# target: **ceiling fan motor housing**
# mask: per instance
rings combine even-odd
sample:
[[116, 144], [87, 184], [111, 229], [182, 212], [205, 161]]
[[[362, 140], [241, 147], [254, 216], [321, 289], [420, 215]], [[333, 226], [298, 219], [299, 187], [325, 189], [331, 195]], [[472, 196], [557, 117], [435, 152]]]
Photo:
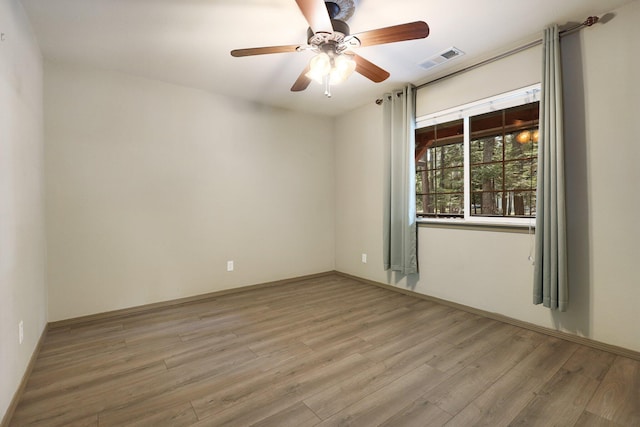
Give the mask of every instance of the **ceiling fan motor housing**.
[[355, 11], [356, 4], [356, 0], [331, 0], [329, 1], [325, 1], [326, 6], [331, 19], [336, 19], [344, 21], [348, 21], [353, 15]]
[[351, 44], [344, 43], [347, 37], [349, 41], [350, 29], [346, 21], [352, 16], [355, 9], [355, 0], [332, 0], [324, 2], [330, 19], [333, 31], [332, 33], [326, 33], [322, 32], [314, 33], [310, 27], [307, 32], [308, 44], [317, 50], [332, 54], [338, 54], [350, 47], [357, 47], [359, 44], [355, 38]]
[[314, 33], [312, 29], [308, 28], [307, 32], [308, 40], [308, 44], [312, 46], [318, 47], [325, 43], [332, 41], [337, 43], [341, 43], [344, 39], [344, 38], [350, 34], [350, 29], [347, 23], [343, 21], [335, 19], [331, 19], [331, 23], [333, 28], [333, 33]]

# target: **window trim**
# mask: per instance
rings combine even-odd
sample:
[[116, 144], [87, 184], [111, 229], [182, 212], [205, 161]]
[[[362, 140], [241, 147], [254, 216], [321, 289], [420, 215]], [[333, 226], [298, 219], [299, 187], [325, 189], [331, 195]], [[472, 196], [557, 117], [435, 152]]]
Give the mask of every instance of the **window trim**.
[[425, 217], [416, 216], [416, 221], [420, 223], [449, 224], [508, 226], [525, 227], [531, 228], [535, 226], [536, 218], [489, 217], [471, 216], [470, 153], [470, 117], [498, 110], [510, 108], [529, 103], [540, 101], [541, 84], [537, 83], [525, 87], [437, 112], [416, 118], [416, 130], [422, 128], [455, 120], [463, 119], [464, 136], [463, 140], [464, 162], [464, 217], [457, 218]]

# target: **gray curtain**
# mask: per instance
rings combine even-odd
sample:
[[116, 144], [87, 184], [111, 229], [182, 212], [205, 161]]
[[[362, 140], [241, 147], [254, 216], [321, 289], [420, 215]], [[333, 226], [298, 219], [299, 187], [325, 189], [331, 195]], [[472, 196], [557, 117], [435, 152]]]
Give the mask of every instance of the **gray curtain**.
[[402, 90], [398, 90], [384, 96], [383, 100], [385, 161], [384, 212], [383, 253], [385, 270], [397, 271], [404, 275], [414, 274], [418, 272], [416, 241], [417, 229], [416, 225], [415, 178], [415, 87], [410, 85]]
[[566, 233], [563, 118], [560, 43], [558, 27], [555, 25], [545, 29], [543, 40], [543, 64], [541, 90], [539, 143], [537, 185], [536, 232], [536, 247], [533, 296], [534, 304], [542, 303], [545, 307], [565, 311], [568, 303], [568, 290]]

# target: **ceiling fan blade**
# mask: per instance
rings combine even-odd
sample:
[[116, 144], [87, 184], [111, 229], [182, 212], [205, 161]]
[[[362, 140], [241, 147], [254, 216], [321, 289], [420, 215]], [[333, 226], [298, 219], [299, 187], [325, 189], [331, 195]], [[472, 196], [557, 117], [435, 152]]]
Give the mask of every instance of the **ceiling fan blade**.
[[324, 0], [296, 0], [296, 2], [301, 11], [314, 33], [322, 32], [331, 33], [333, 32], [333, 28], [330, 17], [325, 4]]
[[387, 79], [390, 75], [390, 73], [367, 60], [357, 54], [353, 54], [353, 58], [356, 63], [356, 67], [355, 71], [366, 77], [376, 83], [379, 83]]
[[310, 65], [307, 65], [300, 75], [291, 88], [291, 91], [296, 92], [300, 91], [304, 91], [309, 85], [311, 81], [311, 79], [305, 75], [310, 71]]
[[425, 38], [429, 35], [429, 27], [423, 20], [410, 23], [402, 24], [363, 32], [352, 35], [358, 39], [361, 47], [390, 43], [409, 40]]
[[257, 55], [279, 53], [297, 52], [300, 45], [287, 45], [285, 46], [277, 46], [263, 47], [240, 49], [236, 49], [231, 51], [231, 55], [235, 57], [240, 57]]

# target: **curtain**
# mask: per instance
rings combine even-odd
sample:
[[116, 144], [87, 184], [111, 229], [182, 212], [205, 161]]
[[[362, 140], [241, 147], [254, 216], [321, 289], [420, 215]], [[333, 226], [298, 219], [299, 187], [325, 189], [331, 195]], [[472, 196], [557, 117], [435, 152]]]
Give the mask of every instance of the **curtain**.
[[540, 121], [538, 155], [537, 190], [536, 225], [536, 243], [533, 298], [535, 304], [542, 304], [546, 307], [565, 312], [568, 301], [568, 292], [565, 199], [564, 152], [563, 143], [563, 118], [560, 43], [558, 27], [555, 25], [545, 29], [543, 40], [543, 54], [542, 91], [540, 107]]
[[383, 99], [383, 108], [385, 160], [384, 211], [383, 253], [385, 270], [397, 271], [404, 275], [414, 274], [418, 272], [418, 268], [416, 242], [417, 238], [416, 215], [415, 186], [415, 86], [409, 85], [402, 90], [397, 90], [385, 95]]

